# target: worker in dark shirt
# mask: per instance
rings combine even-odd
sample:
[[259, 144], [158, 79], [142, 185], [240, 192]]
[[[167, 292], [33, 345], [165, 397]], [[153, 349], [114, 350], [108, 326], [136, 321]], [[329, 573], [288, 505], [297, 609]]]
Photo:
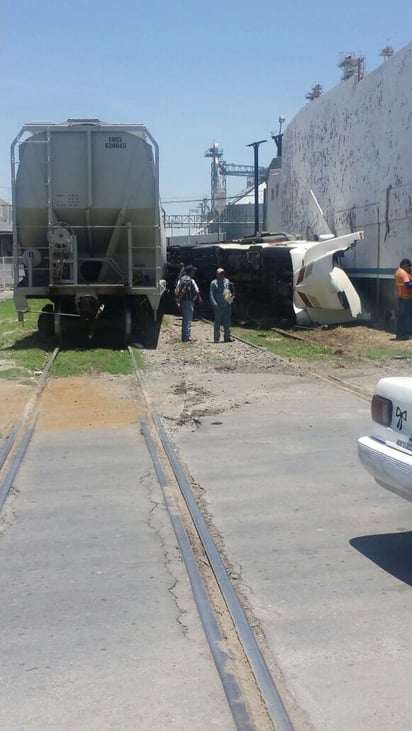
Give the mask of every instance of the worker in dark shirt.
[[181, 336], [182, 342], [192, 342], [191, 330], [194, 312], [194, 302], [201, 303], [202, 301], [198, 285], [194, 279], [196, 268], [189, 264], [185, 269], [185, 273], [179, 278], [175, 290], [175, 300], [182, 313], [182, 327]]

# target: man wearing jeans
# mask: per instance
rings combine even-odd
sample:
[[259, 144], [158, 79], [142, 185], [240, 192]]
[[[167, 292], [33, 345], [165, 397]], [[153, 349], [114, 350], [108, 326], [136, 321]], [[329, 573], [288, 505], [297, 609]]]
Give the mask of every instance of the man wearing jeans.
[[224, 342], [233, 342], [234, 339], [231, 336], [231, 306], [234, 296], [234, 286], [225, 276], [224, 268], [218, 268], [216, 272], [216, 278], [211, 282], [210, 289], [210, 301], [214, 310], [214, 342], [217, 343], [220, 339], [220, 330], [222, 325], [224, 332]]
[[396, 340], [407, 340], [411, 334], [412, 324], [412, 288], [411, 263], [410, 259], [405, 258], [400, 261], [399, 267], [395, 273], [395, 287], [398, 304], [397, 321], [397, 331]]
[[191, 328], [194, 312], [194, 302], [202, 303], [198, 285], [194, 279], [196, 268], [190, 265], [185, 268], [185, 272], [178, 282], [175, 291], [175, 301], [181, 311], [182, 317], [182, 331], [181, 336], [182, 342], [191, 342]]

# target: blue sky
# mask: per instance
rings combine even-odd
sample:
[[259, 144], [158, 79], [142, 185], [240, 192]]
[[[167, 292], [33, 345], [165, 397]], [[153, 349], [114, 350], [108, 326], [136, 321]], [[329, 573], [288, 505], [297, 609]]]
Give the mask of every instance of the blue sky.
[[[391, 3], [347, 0], [339, 5], [321, 0], [287, 2], [216, 0], [200, 4], [183, 0], [173, 3], [162, 0], [120, 0], [110, 3], [105, 0], [3, 0], [1, 9], [2, 125], [0, 152], [0, 197], [8, 197], [10, 185], [9, 145], [26, 121], [63, 121], [70, 117], [96, 117], [109, 122], [143, 122], [160, 145], [160, 185], [162, 199], [168, 214], [197, 207], [195, 201], [210, 194], [210, 161], [203, 153], [216, 140], [223, 149], [226, 162], [253, 165], [253, 150], [245, 145], [256, 140], [268, 139], [259, 152], [259, 164], [267, 165], [276, 152], [269, 132], [278, 129], [278, 116], [286, 116], [286, 125], [306, 102], [305, 95], [318, 81], [326, 92], [339, 82], [340, 74], [337, 64], [344, 53], [364, 54], [369, 72], [382, 62], [378, 51], [388, 43], [397, 51], [412, 40], [412, 3], [408, 0], [395, 0]], [[243, 178], [228, 178], [229, 196], [244, 186]], [[167, 201], [194, 201], [177, 205]]]

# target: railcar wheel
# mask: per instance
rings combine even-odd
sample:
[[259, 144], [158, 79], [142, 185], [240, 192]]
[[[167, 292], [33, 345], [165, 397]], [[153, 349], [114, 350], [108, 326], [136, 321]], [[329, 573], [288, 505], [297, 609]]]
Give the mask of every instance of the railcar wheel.
[[38, 329], [41, 336], [46, 337], [54, 337], [54, 324], [53, 305], [48, 304], [43, 307], [38, 319]]
[[54, 313], [54, 331], [58, 346], [61, 347], [63, 346], [63, 318], [61, 312], [61, 303], [56, 303]]
[[123, 321], [123, 344], [125, 348], [131, 343], [132, 339], [132, 315], [130, 310], [126, 302], [124, 306]]

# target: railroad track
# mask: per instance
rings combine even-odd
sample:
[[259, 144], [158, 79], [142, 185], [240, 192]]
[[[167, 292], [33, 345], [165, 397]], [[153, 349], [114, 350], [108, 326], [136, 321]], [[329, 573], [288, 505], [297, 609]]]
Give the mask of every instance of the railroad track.
[[[144, 375], [138, 366], [133, 349], [129, 349], [140, 393], [139, 406], [142, 412], [140, 427], [148, 449], [187, 572], [198, 611], [217, 671], [219, 675], [236, 728], [240, 731], [266, 730], [293, 731], [293, 725], [268, 666], [200, 510], [193, 495], [190, 483], [156, 412], [147, 394]], [[59, 352], [57, 347], [49, 359], [39, 379], [35, 394], [12, 429], [0, 455], [0, 510], [2, 509], [24, 458], [36, 427], [41, 397], [46, 385], [48, 375]]]
[[[193, 495], [190, 483], [148, 395], [143, 372], [139, 369], [133, 349], [128, 347], [138, 385], [141, 402], [144, 406], [140, 427], [152, 460], [155, 472], [189, 577], [194, 597], [215, 664], [221, 680], [236, 727], [243, 730], [250, 729], [285, 731], [293, 731], [293, 726], [281, 696], [219, 554], [211, 537], [205, 521]], [[3, 506], [24, 458], [36, 427], [40, 399], [46, 384], [48, 375], [59, 352], [57, 347], [50, 357], [38, 381], [36, 392], [9, 434], [0, 453], [0, 511]], [[364, 387], [329, 374], [324, 374], [305, 364], [304, 370], [307, 374], [350, 392], [362, 399], [370, 400], [370, 391]], [[266, 351], [264, 347], [251, 344], [247, 338], [234, 337], [248, 347]], [[297, 369], [288, 359], [275, 355], [275, 360], [286, 364], [292, 372]]]
[[59, 352], [59, 348], [55, 348], [46, 363], [38, 380], [36, 389], [34, 395], [28, 402], [22, 414], [13, 426], [0, 453], [0, 512], [3, 506], [33, 435], [38, 415], [38, 403], [45, 386], [47, 377], [52, 366]]
[[[145, 440], [189, 577], [197, 607], [228, 702], [237, 729], [292, 731], [294, 727], [283, 699], [283, 691], [279, 689], [269, 669], [262, 651], [247, 618], [193, 495], [190, 483], [178, 459], [149, 397], [144, 373], [138, 367], [133, 348], [128, 348], [139, 388], [139, 403], [143, 404], [140, 428]], [[0, 511], [3, 507], [36, 428], [39, 403], [52, 365], [59, 352], [56, 347], [39, 379], [36, 393], [10, 432], [0, 453]], [[370, 390], [359, 384], [351, 383], [331, 374], [321, 373], [306, 364], [303, 369], [300, 365], [298, 370], [330, 384], [334, 387], [348, 391], [362, 399], [370, 400]], [[287, 359], [274, 354], [276, 361], [285, 363], [291, 372], [298, 369]], [[247, 339], [236, 337], [245, 345], [267, 352], [264, 347], [251, 344]]]
[[[271, 357], [278, 362], [284, 364], [292, 372], [301, 374], [302, 372], [316, 379], [330, 384], [339, 389], [350, 392], [362, 399], [369, 402], [373, 394], [373, 389], [368, 388], [363, 385], [351, 382], [329, 373], [323, 373], [304, 362], [292, 363], [289, 358], [284, 357], [278, 354], [272, 354], [263, 346], [250, 342], [247, 338], [236, 335], [232, 332], [232, 336], [235, 340], [244, 344], [253, 349], [266, 353], [269, 358]], [[306, 343], [311, 342], [306, 339], [289, 333], [280, 329], [272, 328], [272, 330], [285, 339], [291, 339]], [[201, 321], [210, 325], [210, 321], [203, 318]], [[317, 343], [312, 344], [317, 345]]]

